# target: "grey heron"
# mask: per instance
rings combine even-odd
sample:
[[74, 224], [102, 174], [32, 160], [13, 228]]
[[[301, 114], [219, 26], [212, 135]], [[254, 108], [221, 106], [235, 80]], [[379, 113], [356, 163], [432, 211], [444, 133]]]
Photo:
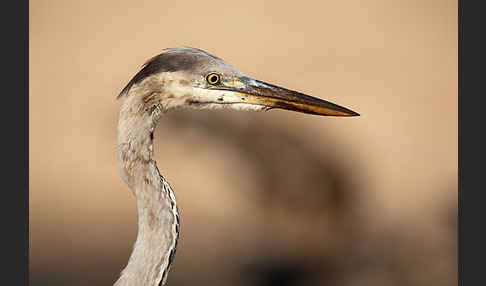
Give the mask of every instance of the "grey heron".
[[153, 142], [153, 133], [159, 118], [166, 112], [182, 108], [201, 109], [213, 109], [224, 108], [237, 110], [261, 111], [277, 108], [318, 115], [333, 116], [359, 116], [356, 112], [324, 100], [257, 80], [246, 76], [223, 60], [200, 49], [188, 48], [171, 48], [148, 60], [117, 96], [124, 99], [119, 115], [117, 144], [120, 172], [122, 177], [136, 197], [138, 210], [138, 235], [127, 265], [114, 285], [120, 286], [149, 285], [164, 285], [176, 251], [180, 224], [178, 208], [173, 190], [165, 178], [161, 175], [154, 159]]

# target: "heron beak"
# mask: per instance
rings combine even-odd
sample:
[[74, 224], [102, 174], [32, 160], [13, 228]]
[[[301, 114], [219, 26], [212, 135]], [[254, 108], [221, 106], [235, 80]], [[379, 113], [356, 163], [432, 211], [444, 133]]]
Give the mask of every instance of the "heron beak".
[[221, 89], [228, 90], [235, 92], [241, 95], [241, 103], [252, 104], [263, 106], [270, 108], [277, 108], [306, 113], [325, 116], [359, 116], [359, 114], [349, 109], [324, 100], [287, 89], [246, 77], [242, 77], [229, 82], [223, 82]]

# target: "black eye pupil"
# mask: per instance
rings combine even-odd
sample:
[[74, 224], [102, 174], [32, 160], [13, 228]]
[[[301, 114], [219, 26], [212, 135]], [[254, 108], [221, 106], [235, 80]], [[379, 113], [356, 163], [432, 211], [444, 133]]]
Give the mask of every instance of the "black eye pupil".
[[217, 75], [210, 75], [209, 78], [209, 82], [212, 84], [214, 84], [218, 82], [219, 78]]

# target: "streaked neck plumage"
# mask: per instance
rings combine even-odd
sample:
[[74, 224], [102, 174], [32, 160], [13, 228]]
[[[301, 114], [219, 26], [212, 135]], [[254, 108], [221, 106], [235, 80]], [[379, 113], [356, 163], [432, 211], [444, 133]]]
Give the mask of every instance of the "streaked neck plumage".
[[149, 93], [143, 93], [143, 88], [139, 87], [139, 93], [135, 87], [126, 98], [120, 112], [118, 128], [118, 151], [121, 176], [129, 186], [136, 197], [138, 209], [138, 235], [127, 266], [121, 273], [120, 278], [116, 281], [115, 286], [129, 286], [143, 285], [151, 286], [164, 285], [176, 249], [179, 232], [179, 217], [174, 194], [166, 180], [160, 174], [153, 156], [153, 133], [160, 114], [159, 106], [146, 100], [151, 97]]

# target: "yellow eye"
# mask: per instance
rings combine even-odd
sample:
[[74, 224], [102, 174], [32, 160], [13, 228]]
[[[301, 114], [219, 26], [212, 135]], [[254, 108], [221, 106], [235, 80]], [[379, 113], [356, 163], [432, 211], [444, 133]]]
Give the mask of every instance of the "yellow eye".
[[211, 73], [206, 76], [206, 78], [207, 82], [212, 85], [214, 85], [218, 84], [221, 80], [221, 75], [216, 73]]

